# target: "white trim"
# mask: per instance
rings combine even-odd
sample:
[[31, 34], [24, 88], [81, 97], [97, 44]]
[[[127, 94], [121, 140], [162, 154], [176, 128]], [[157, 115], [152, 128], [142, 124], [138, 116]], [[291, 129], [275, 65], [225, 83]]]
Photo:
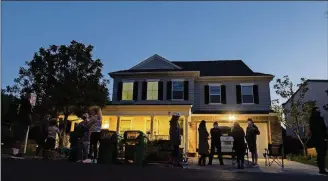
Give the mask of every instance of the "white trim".
[[159, 82], [161, 80], [159, 79], [146, 79], [146, 82]]
[[[184, 101], [184, 81], [186, 80], [182, 79], [172, 79], [171, 82], [171, 100], [176, 101]], [[183, 88], [182, 91], [182, 98], [180, 99], [173, 99], [173, 82], [182, 82], [183, 86], [181, 87]]]
[[131, 83], [138, 82], [136, 80], [122, 80], [122, 83]]
[[241, 86], [252, 86], [256, 84], [253, 83], [240, 83]]
[[221, 86], [223, 84], [219, 83], [209, 83], [206, 85], [211, 86]]
[[181, 82], [186, 81], [186, 79], [171, 79], [172, 82]]
[[[209, 103], [209, 105], [221, 105], [223, 103]], [[220, 97], [221, 99], [221, 96]]]

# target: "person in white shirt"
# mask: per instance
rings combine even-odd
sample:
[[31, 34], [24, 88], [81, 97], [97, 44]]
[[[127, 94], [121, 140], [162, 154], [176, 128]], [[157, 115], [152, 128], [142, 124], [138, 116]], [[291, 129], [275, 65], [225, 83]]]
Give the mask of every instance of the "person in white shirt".
[[98, 144], [100, 141], [100, 136], [102, 120], [102, 113], [100, 108], [95, 108], [90, 111], [90, 116], [89, 123], [87, 124], [91, 125], [90, 128], [90, 143], [89, 158], [93, 159], [97, 159], [98, 153]]
[[54, 118], [52, 118], [49, 123], [47, 139], [46, 138], [45, 149], [46, 149], [50, 150], [55, 149], [56, 141], [57, 134], [59, 137], [60, 135], [59, 129], [57, 125], [57, 120]]

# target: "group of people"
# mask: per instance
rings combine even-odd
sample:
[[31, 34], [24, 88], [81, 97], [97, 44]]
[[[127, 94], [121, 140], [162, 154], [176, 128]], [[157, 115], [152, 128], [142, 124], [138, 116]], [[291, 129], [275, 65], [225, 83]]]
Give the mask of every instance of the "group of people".
[[[23, 158], [24, 154], [20, 152], [21, 148], [23, 144], [26, 140], [26, 135], [29, 134], [28, 139], [36, 140], [37, 147], [35, 152], [35, 156], [39, 156], [41, 154], [46, 160], [49, 156], [44, 152], [46, 150], [54, 150], [56, 146], [56, 141], [58, 137], [59, 139], [62, 134], [61, 133], [66, 130], [60, 130], [58, 124], [57, 118], [51, 118], [50, 115], [46, 115], [43, 120], [42, 120], [37, 124], [32, 125], [32, 106], [30, 100], [31, 96], [31, 92], [28, 92], [22, 97], [17, 116], [17, 119], [11, 122], [11, 128], [13, 135], [12, 141], [10, 141], [11, 146], [12, 150], [12, 158]], [[85, 128], [83, 139], [84, 146], [83, 147], [83, 160], [90, 159], [97, 159], [98, 155], [98, 145], [100, 141], [100, 137], [102, 118], [102, 113], [100, 108], [94, 108], [89, 111], [85, 112], [82, 117], [83, 121], [78, 124], [77, 128]]]
[[[248, 125], [246, 131], [246, 135], [245, 132], [238, 122], [235, 122], [232, 129], [231, 134], [233, 138], [233, 149], [237, 158], [237, 169], [244, 169], [244, 157], [246, 152], [247, 146], [252, 156], [252, 163], [255, 167], [257, 164], [258, 158], [256, 141], [257, 137], [260, 133], [258, 127], [254, 124], [253, 120], [249, 118], [247, 121]], [[199, 158], [198, 163], [201, 167], [206, 165], [205, 161], [207, 157], [209, 157], [209, 161], [208, 165], [212, 165], [213, 157], [216, 154], [218, 154], [218, 158], [220, 163], [220, 165], [224, 165], [221, 149], [221, 139], [222, 133], [217, 122], [214, 122], [213, 127], [210, 131], [210, 135], [208, 132], [206, 126], [206, 120], [201, 120], [198, 130], [199, 134], [199, 139], [198, 144], [199, 142], [198, 150]], [[208, 142], [209, 139], [211, 139], [211, 148]]]

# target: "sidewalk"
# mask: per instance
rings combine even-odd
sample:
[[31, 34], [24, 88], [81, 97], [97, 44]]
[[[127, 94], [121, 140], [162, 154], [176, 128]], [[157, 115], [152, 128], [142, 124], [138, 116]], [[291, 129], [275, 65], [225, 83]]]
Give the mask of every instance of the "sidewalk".
[[265, 166], [265, 160], [263, 159], [259, 159], [258, 166], [254, 167], [247, 165], [246, 164], [245, 169], [242, 170], [236, 169], [236, 165], [232, 165], [232, 160], [230, 159], [224, 159], [224, 166], [220, 166], [218, 160], [216, 159], [213, 160], [213, 165], [209, 166], [202, 167], [197, 165], [197, 158], [190, 158], [189, 163], [187, 167], [190, 169], [197, 169], [204, 170], [202, 169], [217, 170], [224, 170], [233, 172], [237, 172], [258, 173], [270, 173], [291, 174], [298, 174], [315, 175], [319, 175], [318, 172], [318, 168], [314, 166], [300, 163], [292, 161], [284, 160], [284, 168], [282, 168], [276, 164], [274, 163], [271, 167]]

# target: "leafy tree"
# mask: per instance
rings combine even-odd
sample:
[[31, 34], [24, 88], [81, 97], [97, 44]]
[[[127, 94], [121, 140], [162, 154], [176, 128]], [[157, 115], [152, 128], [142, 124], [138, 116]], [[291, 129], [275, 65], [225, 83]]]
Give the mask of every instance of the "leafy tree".
[[[31, 89], [37, 96], [35, 111], [39, 113], [42, 117], [46, 114], [51, 114], [53, 115], [64, 114], [64, 130], [66, 130], [68, 116], [83, 109], [96, 105], [103, 107], [108, 101], [108, 89], [107, 87], [108, 81], [103, 78], [102, 70], [103, 64], [99, 59], [93, 59], [92, 54], [93, 46], [73, 41], [68, 45], [52, 45], [48, 48], [40, 48], [38, 52], [35, 53], [33, 59], [27, 62], [26, 63], [26, 67], [21, 67], [19, 71], [19, 76], [15, 80], [15, 86], [8, 88], [15, 92], [20, 91], [21, 94], [27, 89]], [[61, 136], [64, 137], [64, 131]]]
[[[281, 98], [290, 100], [289, 102], [283, 106], [279, 104], [279, 100], [273, 100], [272, 105], [273, 110], [278, 113], [278, 117], [283, 125], [288, 129], [292, 131], [292, 132], [299, 140], [303, 147], [303, 152], [306, 156], [307, 143], [310, 139], [309, 132], [309, 120], [312, 110], [315, 106], [316, 102], [311, 100], [307, 101], [304, 100], [306, 94], [308, 90], [307, 83], [305, 79], [301, 77], [301, 83], [295, 86], [291, 80], [290, 80], [288, 76], [285, 76], [281, 79], [276, 79], [276, 82], [274, 86], [275, 91]], [[299, 89], [296, 91], [294, 90]]]
[[[324, 110], [328, 111], [328, 104], [325, 104], [323, 107]], [[327, 94], [328, 97], [328, 90], [325, 91]]]

